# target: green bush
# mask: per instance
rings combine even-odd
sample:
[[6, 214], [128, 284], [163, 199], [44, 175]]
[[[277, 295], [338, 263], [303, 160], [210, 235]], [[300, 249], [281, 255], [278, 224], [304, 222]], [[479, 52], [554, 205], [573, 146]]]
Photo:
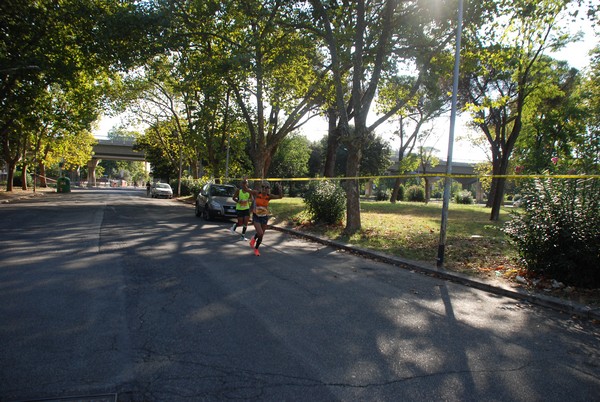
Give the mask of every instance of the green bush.
[[396, 201], [403, 201], [405, 198], [405, 189], [404, 185], [400, 185], [398, 191], [397, 198], [396, 196]]
[[[198, 195], [202, 187], [206, 183], [206, 179], [194, 179], [190, 176], [182, 177], [181, 182], [181, 194], [178, 196], [182, 196], [193, 195], [195, 199]], [[176, 180], [172, 180], [170, 184], [174, 192], [177, 192], [178, 184], [177, 178]]]
[[561, 281], [567, 284], [582, 287], [595, 288], [600, 287], [600, 181], [592, 179], [566, 180], [543, 179], [533, 181], [523, 186], [520, 201], [521, 211], [512, 212], [512, 219], [505, 225], [504, 230], [516, 247], [522, 262], [527, 270], [544, 277]]
[[333, 224], [339, 223], [343, 218], [345, 211], [346, 196], [344, 191], [339, 184], [329, 181], [319, 181], [310, 183], [309, 188], [304, 197], [304, 201], [307, 207], [307, 211], [312, 221]]
[[425, 202], [425, 191], [424, 187], [416, 185], [411, 185], [406, 191], [406, 198], [408, 201], [419, 202]]
[[390, 195], [388, 191], [387, 190], [379, 189], [376, 192], [375, 196], [375, 200], [378, 201], [385, 201], [389, 200]]
[[306, 193], [308, 186], [307, 184], [303, 183], [296, 183], [292, 182], [289, 187], [289, 196], [292, 197], [301, 197]]
[[[22, 187], [23, 182], [22, 179], [22, 171], [16, 171], [13, 178], [13, 186], [18, 187]], [[25, 177], [26, 177], [26, 182], [28, 187], [32, 187], [33, 185], [33, 179], [31, 174], [27, 173]]]
[[461, 204], [473, 204], [474, 202], [473, 196], [471, 192], [467, 190], [463, 190], [461, 191], [455, 195], [455, 199], [456, 203]]

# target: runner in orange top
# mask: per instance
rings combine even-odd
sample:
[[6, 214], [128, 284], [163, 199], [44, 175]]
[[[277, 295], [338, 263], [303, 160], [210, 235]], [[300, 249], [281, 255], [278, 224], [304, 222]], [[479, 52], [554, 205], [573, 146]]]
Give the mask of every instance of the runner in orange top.
[[254, 248], [254, 253], [256, 256], [260, 256], [259, 248], [266, 230], [269, 217], [268, 203], [272, 199], [279, 199], [283, 198], [283, 192], [279, 184], [276, 184], [278, 194], [276, 195], [270, 193], [270, 185], [267, 181], [263, 181], [260, 191], [252, 190], [247, 187], [247, 183], [243, 182], [242, 187], [243, 191], [249, 193], [254, 197], [255, 207], [253, 214], [253, 222], [256, 232], [254, 236], [250, 241], [250, 246]]

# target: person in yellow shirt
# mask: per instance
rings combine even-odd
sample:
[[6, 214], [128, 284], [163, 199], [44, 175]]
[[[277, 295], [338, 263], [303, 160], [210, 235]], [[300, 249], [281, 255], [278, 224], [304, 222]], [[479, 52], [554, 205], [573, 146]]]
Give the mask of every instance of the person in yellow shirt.
[[251, 194], [254, 198], [254, 205], [255, 205], [252, 218], [256, 232], [254, 236], [250, 241], [250, 246], [254, 249], [254, 253], [256, 256], [260, 256], [259, 247], [262, 242], [269, 218], [269, 212], [268, 205], [271, 199], [283, 199], [283, 192], [279, 184], [276, 185], [277, 194], [270, 194], [270, 185], [267, 181], [263, 181], [260, 187], [260, 190], [252, 190], [247, 187], [247, 182], [242, 182], [242, 187], [243, 191]]
[[[245, 239], [245, 235], [250, 216], [251, 194], [243, 190], [243, 188], [238, 188], [232, 198], [236, 203], [237, 222], [233, 224], [233, 226], [229, 229], [233, 232], [236, 232], [237, 227], [242, 226], [242, 231], [241, 236]], [[243, 177], [242, 182], [242, 187], [247, 185], [247, 179]]]

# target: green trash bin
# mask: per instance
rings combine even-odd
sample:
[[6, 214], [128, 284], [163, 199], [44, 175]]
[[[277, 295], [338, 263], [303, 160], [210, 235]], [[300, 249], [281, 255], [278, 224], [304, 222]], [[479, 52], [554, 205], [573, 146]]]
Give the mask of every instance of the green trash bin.
[[61, 177], [57, 179], [57, 192], [60, 193], [66, 193], [71, 191], [70, 186], [70, 179], [66, 177]]

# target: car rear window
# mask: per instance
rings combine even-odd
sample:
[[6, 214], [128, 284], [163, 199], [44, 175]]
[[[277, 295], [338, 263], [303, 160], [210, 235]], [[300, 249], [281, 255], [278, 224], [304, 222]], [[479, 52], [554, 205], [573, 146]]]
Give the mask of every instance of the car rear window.
[[158, 188], [170, 188], [170, 185], [169, 185], [165, 183], [159, 183], [155, 186]]
[[210, 195], [213, 196], [232, 197], [235, 191], [234, 187], [224, 186], [212, 186], [210, 191]]

